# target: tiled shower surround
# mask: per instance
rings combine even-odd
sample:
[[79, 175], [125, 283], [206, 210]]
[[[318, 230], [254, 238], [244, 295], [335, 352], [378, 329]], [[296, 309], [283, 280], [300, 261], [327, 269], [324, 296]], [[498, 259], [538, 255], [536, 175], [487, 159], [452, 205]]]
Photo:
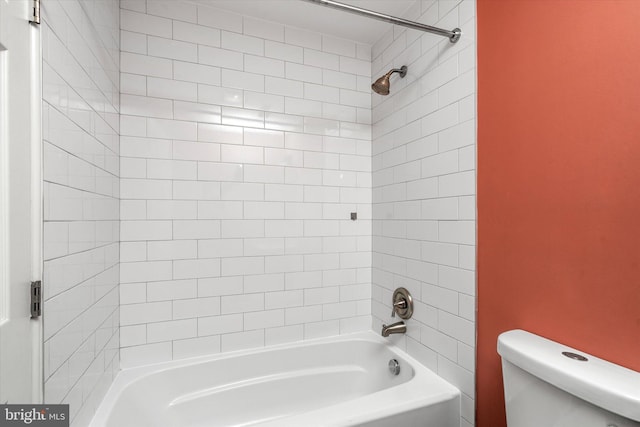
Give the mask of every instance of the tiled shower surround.
[[119, 158], [119, 2], [115, 0], [82, 1], [72, 0], [47, 0], [42, 7], [42, 25], [43, 120], [44, 260], [44, 398], [46, 403], [69, 403], [71, 426], [86, 426], [119, 368]]
[[373, 46], [373, 76], [382, 75], [390, 69], [408, 65], [408, 74], [404, 79], [394, 76], [390, 96], [373, 96], [372, 174], [373, 178], [373, 274], [372, 309], [374, 330], [379, 330], [381, 323], [390, 321], [390, 302], [393, 290], [400, 285], [408, 288], [415, 299], [415, 314], [407, 323], [407, 335], [391, 338], [428, 367], [462, 391], [462, 426], [474, 425], [475, 317], [475, 133], [476, 128], [475, 99], [476, 88], [475, 1], [420, 1], [404, 16], [423, 23], [449, 29], [459, 27], [464, 31], [457, 45], [437, 36], [395, 27]]
[[189, 2], [123, 1], [121, 15], [121, 198], [121, 366], [126, 366], [338, 334], [371, 328], [371, 205], [370, 46], [238, 15]]
[[[475, 268], [475, 2], [471, 0], [418, 0], [402, 17], [445, 28], [462, 27], [463, 37], [455, 46], [439, 36], [393, 27], [372, 46], [215, 9], [204, 1], [120, 0], [85, 0], [47, 0], [43, 4], [45, 203], [45, 401], [72, 403], [73, 426], [85, 426], [116, 370], [136, 365], [370, 329], [391, 322], [391, 292], [400, 285], [409, 289], [415, 300], [415, 316], [407, 322], [407, 334], [388, 338], [463, 391], [461, 427], [474, 426]], [[389, 69], [409, 65], [407, 77], [392, 76], [390, 96], [371, 94], [370, 83]]]

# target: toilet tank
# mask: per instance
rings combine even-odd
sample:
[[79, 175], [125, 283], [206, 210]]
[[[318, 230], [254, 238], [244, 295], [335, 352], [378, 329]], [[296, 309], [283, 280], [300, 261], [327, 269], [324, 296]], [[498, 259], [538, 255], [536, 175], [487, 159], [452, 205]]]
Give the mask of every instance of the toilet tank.
[[522, 330], [511, 330], [500, 335], [498, 341], [498, 352], [502, 358], [503, 376], [508, 427], [640, 427], [640, 373], [606, 361]]

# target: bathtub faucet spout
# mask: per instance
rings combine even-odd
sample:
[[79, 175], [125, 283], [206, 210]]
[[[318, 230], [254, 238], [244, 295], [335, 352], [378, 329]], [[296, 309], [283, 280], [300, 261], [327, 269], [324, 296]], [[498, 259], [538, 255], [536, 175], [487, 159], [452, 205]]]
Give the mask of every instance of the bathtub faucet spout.
[[383, 324], [381, 333], [383, 337], [387, 337], [391, 334], [395, 334], [406, 333], [406, 326], [404, 322], [403, 321], [399, 321], [390, 325], [387, 325]]

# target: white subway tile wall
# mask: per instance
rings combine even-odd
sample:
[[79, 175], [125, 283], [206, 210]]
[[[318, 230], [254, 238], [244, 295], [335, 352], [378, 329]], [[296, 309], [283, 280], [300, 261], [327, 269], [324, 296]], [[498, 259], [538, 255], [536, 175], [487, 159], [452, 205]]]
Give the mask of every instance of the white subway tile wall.
[[396, 287], [403, 286], [411, 291], [416, 305], [413, 318], [407, 321], [408, 329], [406, 336], [395, 336], [391, 339], [463, 392], [461, 426], [474, 426], [475, 282], [475, 132], [476, 126], [475, 103], [476, 89], [475, 0], [421, 0], [406, 13], [406, 18], [448, 29], [460, 27], [464, 34], [457, 44], [435, 35], [394, 27], [373, 46], [372, 74], [374, 78], [403, 65], [408, 65], [408, 75], [403, 79], [396, 74], [391, 79], [391, 92], [389, 96], [372, 95], [373, 263], [372, 316], [375, 331], [391, 320], [391, 294]]
[[[80, 1], [76, 0], [47, 0], [42, 6], [43, 103], [44, 211], [44, 398], [46, 403], [70, 403], [71, 426], [86, 427], [119, 368], [119, 188], [119, 109], [120, 87], [119, 0]], [[139, 40], [132, 38], [124, 42], [131, 46], [138, 46]]]
[[[121, 1], [121, 221], [121, 361], [122, 367], [369, 329], [371, 325], [371, 145], [370, 46], [240, 15], [186, 1]], [[358, 212], [358, 221], [350, 221], [350, 212]]]

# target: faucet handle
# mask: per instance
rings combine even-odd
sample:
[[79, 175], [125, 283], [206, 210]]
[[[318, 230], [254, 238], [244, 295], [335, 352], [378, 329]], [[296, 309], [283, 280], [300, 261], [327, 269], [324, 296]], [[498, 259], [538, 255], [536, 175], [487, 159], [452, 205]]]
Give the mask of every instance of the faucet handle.
[[408, 319], [412, 317], [413, 311], [413, 305], [412, 296], [406, 288], [400, 287], [393, 292], [392, 299], [392, 317], [398, 316], [403, 319]]
[[396, 311], [399, 310], [405, 309], [407, 307], [407, 303], [406, 299], [403, 298], [396, 301], [393, 304], [391, 317], [395, 317], [396, 315]]

